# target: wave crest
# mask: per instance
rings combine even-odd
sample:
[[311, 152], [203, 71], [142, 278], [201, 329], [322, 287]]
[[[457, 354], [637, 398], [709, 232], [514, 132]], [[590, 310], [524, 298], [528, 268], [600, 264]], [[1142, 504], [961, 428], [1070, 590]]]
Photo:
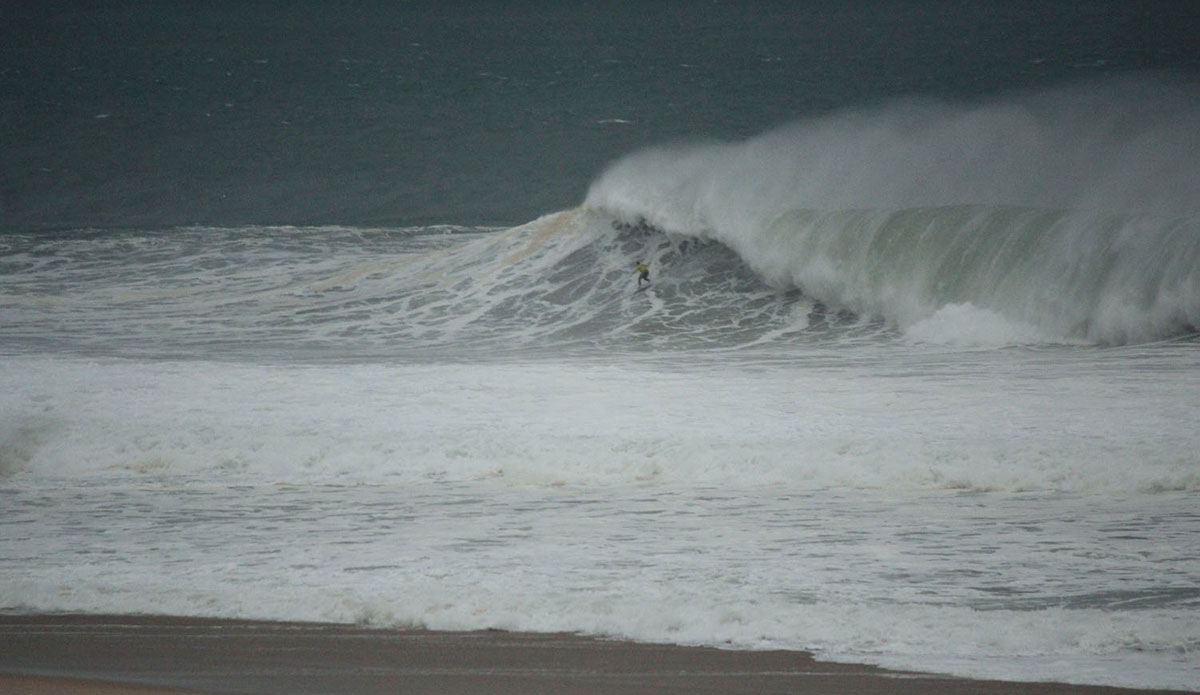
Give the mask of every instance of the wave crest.
[[798, 288], [817, 301], [884, 320], [906, 330], [953, 304], [970, 304], [1020, 326], [1032, 327], [1049, 339], [1123, 343], [1157, 339], [1194, 331], [1200, 323], [1200, 210], [1195, 191], [1200, 165], [1190, 153], [1200, 150], [1200, 95], [1186, 88], [1147, 79], [1014, 96], [980, 106], [910, 102], [788, 125], [744, 142], [676, 144], [637, 152], [615, 163], [590, 187], [585, 206], [627, 221], [643, 220], [666, 231], [720, 240], [771, 285]]

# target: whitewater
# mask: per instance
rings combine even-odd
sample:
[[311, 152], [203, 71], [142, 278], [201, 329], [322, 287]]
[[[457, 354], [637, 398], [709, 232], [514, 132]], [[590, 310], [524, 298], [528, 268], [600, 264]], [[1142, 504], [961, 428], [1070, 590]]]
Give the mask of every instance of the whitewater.
[[[912, 101], [826, 114], [736, 142], [676, 142], [628, 154], [598, 175], [580, 205], [513, 227], [268, 226], [77, 229], [0, 235], [0, 498], [0, 608], [352, 622], [378, 626], [556, 631], [723, 647], [808, 650], [823, 658], [980, 677], [1194, 690], [1200, 687], [1200, 515], [1195, 511], [1200, 482], [1200, 209], [1196, 198], [1199, 101], [1184, 87], [1116, 82], [967, 104]], [[639, 294], [633, 265], [649, 263], [654, 284]]]
[[770, 285], [797, 288], [829, 304], [907, 328], [962, 304], [1009, 322], [1029, 341], [1034, 330], [1046, 341], [1078, 339], [1112, 343], [1141, 342], [1193, 331], [1200, 317], [1200, 282], [1195, 261], [1200, 252], [1196, 215], [1197, 154], [1200, 137], [1193, 125], [1200, 114], [1187, 92], [1114, 81], [1101, 86], [1018, 95], [1004, 101], [966, 107], [916, 101], [796, 124], [742, 143], [687, 145], [651, 149], [619, 161], [590, 189], [587, 204], [669, 230], [686, 230], [729, 246]]

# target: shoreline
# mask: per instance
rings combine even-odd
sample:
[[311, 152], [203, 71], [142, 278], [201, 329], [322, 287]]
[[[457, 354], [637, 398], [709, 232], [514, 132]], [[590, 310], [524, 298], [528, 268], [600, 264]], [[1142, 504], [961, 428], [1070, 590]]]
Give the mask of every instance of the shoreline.
[[652, 693], [806, 693], [812, 695], [843, 693], [902, 695], [968, 693], [983, 695], [1049, 694], [1098, 695], [1133, 695], [1150, 691], [1102, 686], [974, 680], [850, 664], [819, 662], [807, 653], [788, 651], [743, 651], [610, 640], [567, 634], [522, 633], [499, 631], [455, 632], [375, 628], [350, 625], [153, 616], [55, 614], [0, 615], [0, 691], [17, 694], [128, 695], [159, 693], [290, 695], [349, 693], [356, 695], [392, 694], [497, 695], [548, 692], [565, 695], [648, 695]]

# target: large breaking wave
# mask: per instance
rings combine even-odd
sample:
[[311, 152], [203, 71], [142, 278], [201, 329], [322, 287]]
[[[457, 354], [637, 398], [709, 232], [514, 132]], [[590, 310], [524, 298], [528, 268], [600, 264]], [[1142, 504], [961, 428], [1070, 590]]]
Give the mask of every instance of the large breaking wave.
[[[0, 243], [7, 283], [1, 298], [8, 350], [55, 350], [160, 356], [369, 358], [396, 355], [454, 357], [554, 351], [731, 350], [825, 339], [833, 325], [837, 340], [866, 335], [950, 344], [1133, 343], [1192, 335], [1200, 324], [1200, 149], [1200, 95], [1184, 86], [1128, 82], [1013, 97], [980, 105], [905, 103], [795, 123], [743, 142], [676, 144], [640, 151], [618, 161], [595, 181], [582, 208], [552, 214], [513, 229], [198, 228], [5, 235]], [[653, 267], [653, 289], [636, 295], [632, 265], [642, 259]]]
[[590, 187], [585, 206], [630, 223], [645, 223], [666, 231], [719, 241], [733, 250], [770, 285], [799, 289], [813, 300], [884, 321], [916, 336], [963, 326], [955, 317], [970, 316], [969, 325], [1003, 324], [1005, 333], [1037, 340], [1119, 343], [1146, 341], [1193, 332], [1200, 323], [1200, 153], [1200, 97], [1189, 87], [1143, 79], [1017, 95], [983, 104], [955, 105], [915, 101], [799, 122], [738, 143], [681, 143], [640, 151], [616, 162]]

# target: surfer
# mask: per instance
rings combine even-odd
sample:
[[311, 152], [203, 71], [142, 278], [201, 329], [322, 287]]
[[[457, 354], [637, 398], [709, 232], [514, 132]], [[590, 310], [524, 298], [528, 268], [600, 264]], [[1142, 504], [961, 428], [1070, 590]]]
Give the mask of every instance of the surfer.
[[635, 272], [639, 273], [638, 282], [638, 288], [639, 290], [643, 289], [643, 281], [647, 286], [650, 284], [649, 269], [647, 265], [642, 261], [638, 261], [635, 267]]

